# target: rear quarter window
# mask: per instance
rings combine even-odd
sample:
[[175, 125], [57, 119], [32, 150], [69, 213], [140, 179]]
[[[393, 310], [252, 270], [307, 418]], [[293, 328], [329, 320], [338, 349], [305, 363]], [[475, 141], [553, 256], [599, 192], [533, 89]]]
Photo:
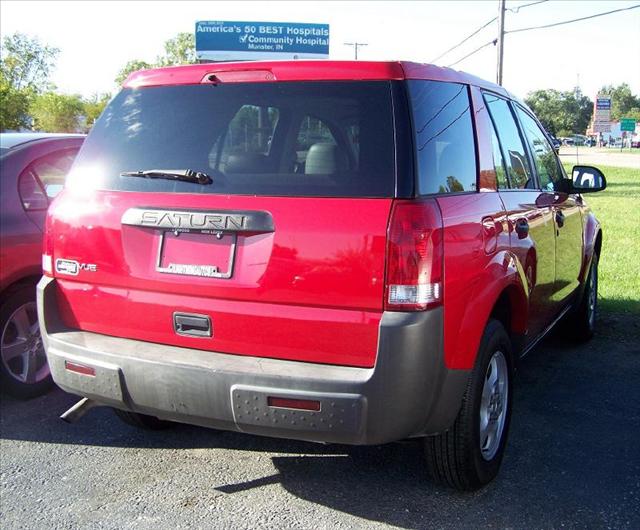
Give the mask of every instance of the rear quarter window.
[[[395, 156], [392, 87], [389, 81], [292, 82], [170, 86], [124, 89], [107, 107], [85, 142], [74, 167], [69, 185], [119, 191], [240, 194], [254, 195], [329, 197], [393, 197], [395, 192]], [[122, 176], [123, 172], [154, 170], [190, 170], [210, 174], [213, 182], [207, 185], [176, 181]]]
[[408, 84], [413, 120], [415, 150], [416, 154], [418, 191], [419, 195], [432, 194], [441, 194], [476, 191], [477, 174], [474, 133], [472, 122], [468, 85], [436, 81], [410, 80]]

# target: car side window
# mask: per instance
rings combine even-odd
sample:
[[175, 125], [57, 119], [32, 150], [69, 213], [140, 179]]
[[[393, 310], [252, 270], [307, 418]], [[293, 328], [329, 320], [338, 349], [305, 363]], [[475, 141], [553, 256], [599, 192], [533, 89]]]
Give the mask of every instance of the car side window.
[[411, 80], [408, 83], [414, 126], [414, 138], [418, 170], [418, 190], [420, 195], [476, 191], [477, 173], [474, 135], [468, 89], [467, 85], [437, 81]]
[[495, 168], [497, 185], [498, 189], [509, 189], [509, 184], [505, 168], [503, 155], [502, 154], [501, 147], [493, 124], [491, 127], [491, 135], [493, 155], [494, 164]]
[[484, 98], [486, 102], [504, 153], [504, 160], [509, 181], [509, 187], [515, 189], [535, 189], [535, 184], [523, 142], [515, 118], [507, 101], [493, 94], [485, 93]]
[[63, 189], [65, 179], [77, 154], [78, 149], [66, 149], [51, 153], [36, 160], [30, 165], [30, 170], [39, 180], [48, 198], [52, 199]]
[[555, 191], [558, 187], [557, 185], [562, 177], [556, 155], [554, 149], [546, 138], [544, 133], [536, 122], [528, 113], [524, 111], [518, 106], [516, 106], [517, 112], [530, 148], [531, 153], [536, 167], [540, 188], [547, 191]]
[[279, 118], [279, 112], [277, 108], [252, 105], [242, 105], [237, 111], [229, 123], [225, 132], [214, 145], [209, 155], [209, 167], [230, 173], [265, 172], [270, 166], [267, 162], [270, 153], [273, 137]]

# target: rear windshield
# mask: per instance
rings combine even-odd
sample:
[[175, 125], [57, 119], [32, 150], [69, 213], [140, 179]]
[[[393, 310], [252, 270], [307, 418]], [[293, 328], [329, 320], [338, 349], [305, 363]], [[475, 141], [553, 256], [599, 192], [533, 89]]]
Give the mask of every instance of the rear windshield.
[[[84, 144], [74, 166], [69, 185], [120, 191], [236, 194], [281, 196], [391, 197], [395, 188], [395, 167], [393, 123], [390, 81], [370, 82], [303, 82], [211, 84], [124, 89], [112, 101], [94, 127]], [[180, 181], [122, 176], [123, 172], [158, 170], [190, 170], [205, 173], [211, 177], [213, 183], [207, 185]]]

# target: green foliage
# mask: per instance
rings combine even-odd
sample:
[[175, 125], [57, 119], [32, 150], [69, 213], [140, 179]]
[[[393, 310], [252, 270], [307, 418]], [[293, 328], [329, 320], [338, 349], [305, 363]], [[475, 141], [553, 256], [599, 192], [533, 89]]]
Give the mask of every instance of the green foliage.
[[593, 111], [593, 102], [577, 88], [573, 91], [563, 92], [553, 89], [535, 91], [529, 94], [525, 100], [526, 104], [532, 109], [546, 129], [555, 136], [568, 136], [575, 133], [583, 134], [589, 125]]
[[93, 94], [90, 98], [83, 101], [85, 119], [87, 128], [90, 128], [98, 118], [111, 98], [111, 94], [107, 93], [101, 94]]
[[611, 118], [616, 121], [622, 118], [630, 118], [640, 120], [640, 97], [633, 95], [629, 86], [626, 82], [616, 87], [609, 85], [601, 88], [600, 93], [609, 95], [612, 99]]
[[84, 103], [81, 97], [77, 95], [70, 95], [60, 94], [53, 92], [47, 92], [36, 96], [30, 106], [30, 113], [33, 118], [34, 129], [49, 132], [77, 132], [83, 129], [81, 122], [81, 118], [84, 112]]
[[28, 112], [30, 103], [32, 96], [32, 91], [28, 89], [16, 90], [0, 73], [0, 131], [21, 129], [28, 126], [30, 122]]
[[134, 72], [139, 70], [148, 69], [153, 67], [153, 65], [144, 61], [140, 60], [130, 60], [119, 72], [115, 79], [115, 83], [119, 86], [122, 85], [129, 75]]
[[167, 66], [187, 64], [192, 64], [196, 62], [195, 45], [195, 37], [193, 33], [182, 32], [175, 37], [166, 41], [164, 45], [165, 55], [157, 59], [157, 66]]
[[12, 87], [17, 90], [29, 88], [39, 92], [48, 88], [48, 78], [59, 53], [59, 49], [40, 44], [39, 39], [31, 38], [19, 32], [12, 35], [6, 36], [2, 39], [0, 70], [2, 77]]
[[3, 37], [0, 56], [0, 130], [17, 129], [29, 126], [30, 122], [28, 111], [34, 96], [49, 86], [48, 77], [53, 66], [59, 50], [42, 44], [37, 40], [20, 33]]
[[115, 80], [116, 84], [120, 86], [126, 79], [130, 73], [143, 69], [186, 64], [192, 64], [196, 62], [195, 43], [195, 37], [193, 33], [182, 32], [178, 34], [174, 38], [167, 40], [164, 44], [164, 55], [158, 56], [155, 63], [152, 64], [138, 59], [129, 61], [119, 72]]

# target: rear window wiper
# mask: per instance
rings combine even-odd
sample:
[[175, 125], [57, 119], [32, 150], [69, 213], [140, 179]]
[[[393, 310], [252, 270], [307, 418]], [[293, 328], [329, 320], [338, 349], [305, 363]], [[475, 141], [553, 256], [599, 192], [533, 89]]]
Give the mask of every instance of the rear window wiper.
[[155, 169], [150, 170], [138, 171], [128, 171], [120, 173], [120, 176], [129, 177], [156, 178], [173, 180], [177, 180], [196, 183], [205, 185], [212, 183], [212, 178], [205, 173], [191, 170], [192, 169], [173, 169], [169, 170]]

